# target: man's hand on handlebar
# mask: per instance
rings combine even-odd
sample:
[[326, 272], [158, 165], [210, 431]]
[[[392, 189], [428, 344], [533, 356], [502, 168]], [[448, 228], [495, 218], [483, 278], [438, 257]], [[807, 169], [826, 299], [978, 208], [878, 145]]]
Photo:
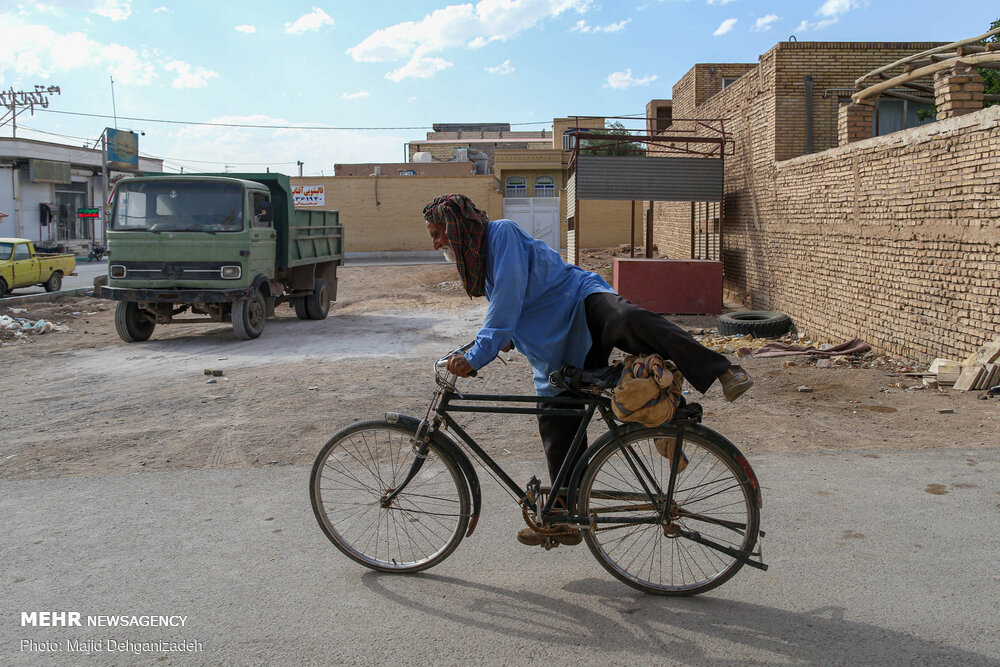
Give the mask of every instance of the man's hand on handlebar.
[[456, 353], [451, 355], [448, 359], [446, 367], [449, 372], [463, 378], [468, 377], [474, 372], [474, 370], [463, 354]]

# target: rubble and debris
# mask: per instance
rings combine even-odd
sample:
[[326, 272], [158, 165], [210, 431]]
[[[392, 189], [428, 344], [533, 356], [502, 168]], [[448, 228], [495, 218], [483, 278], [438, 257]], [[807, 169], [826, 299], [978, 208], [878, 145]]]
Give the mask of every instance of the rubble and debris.
[[989, 389], [1000, 382], [1000, 335], [993, 342], [983, 345], [975, 355], [971, 355], [963, 365], [961, 372], [954, 384], [954, 388], [959, 391], [980, 390]]
[[0, 342], [12, 341], [31, 335], [37, 335], [52, 331], [60, 332], [70, 330], [67, 326], [42, 319], [35, 321], [25, 318], [13, 318], [7, 315], [0, 315]]

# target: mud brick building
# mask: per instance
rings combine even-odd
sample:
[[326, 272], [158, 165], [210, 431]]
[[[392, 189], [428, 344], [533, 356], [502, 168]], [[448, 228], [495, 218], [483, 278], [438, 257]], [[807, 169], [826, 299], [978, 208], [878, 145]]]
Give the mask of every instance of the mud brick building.
[[[887, 133], [879, 113], [885, 97], [876, 104], [851, 104], [855, 79], [876, 68], [930, 48], [938, 44], [782, 42], [750, 64], [698, 64], [673, 87], [673, 115], [677, 118], [723, 119], [733, 144], [726, 158], [723, 203], [714, 213], [721, 226], [721, 251], [726, 295], [750, 308], [783, 311], [810, 337], [835, 341], [859, 337], [888, 352], [899, 355], [964, 357], [1000, 333], [1000, 106], [982, 109], [982, 104], [945, 105], [946, 100], [963, 99], [977, 87], [966, 72], [953, 72], [927, 80], [938, 102], [937, 115], [915, 121], [913, 109], [895, 117], [905, 129]], [[654, 203], [653, 241], [661, 257], [690, 257], [692, 208], [687, 203]]]

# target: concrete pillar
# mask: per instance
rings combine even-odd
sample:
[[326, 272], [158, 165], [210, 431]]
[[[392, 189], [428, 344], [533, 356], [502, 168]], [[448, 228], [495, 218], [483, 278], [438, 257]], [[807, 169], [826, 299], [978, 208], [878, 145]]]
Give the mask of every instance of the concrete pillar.
[[876, 99], [866, 99], [859, 102], [847, 102], [840, 105], [838, 112], [838, 145], [842, 146], [849, 143], [869, 138], [873, 136], [873, 121]]
[[937, 110], [937, 120], [944, 120], [976, 111], [981, 110], [984, 104], [984, 81], [974, 67], [959, 65], [936, 73], [934, 81], [935, 103]]

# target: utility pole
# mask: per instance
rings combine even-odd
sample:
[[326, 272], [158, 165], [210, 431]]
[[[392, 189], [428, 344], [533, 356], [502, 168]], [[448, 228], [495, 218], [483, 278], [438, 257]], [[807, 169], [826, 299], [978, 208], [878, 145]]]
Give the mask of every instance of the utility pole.
[[303, 170], [304, 162], [300, 161], [296, 161], [299, 169], [299, 177], [303, 177]]
[[117, 129], [117, 116], [115, 99], [114, 94], [114, 85], [113, 76], [109, 76], [111, 84], [111, 91], [115, 129]]
[[55, 94], [60, 94], [60, 88], [56, 86], [50, 86], [34, 85], [35, 91], [15, 91], [12, 86], [9, 91], [0, 91], [0, 105], [11, 110], [12, 118], [12, 136], [16, 139], [16, 118], [18, 114], [18, 107], [30, 108], [32, 116], [36, 105], [46, 109], [49, 105], [48, 95]]

